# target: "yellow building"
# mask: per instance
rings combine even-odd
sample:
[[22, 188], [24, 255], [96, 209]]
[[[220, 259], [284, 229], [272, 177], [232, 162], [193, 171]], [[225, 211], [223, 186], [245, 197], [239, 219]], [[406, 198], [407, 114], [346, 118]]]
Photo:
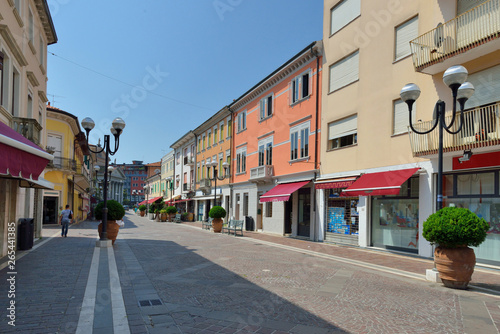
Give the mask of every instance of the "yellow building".
[[[450, 66], [463, 65], [469, 72], [468, 80], [476, 87], [476, 92], [466, 103], [462, 133], [455, 135], [445, 134], [443, 163], [445, 178], [443, 205], [464, 205], [489, 220], [492, 229], [483, 245], [476, 250], [478, 261], [499, 263], [500, 249], [500, 223], [497, 218], [500, 211], [500, 198], [498, 188], [500, 152], [498, 145], [500, 137], [498, 108], [500, 100], [500, 0], [411, 1], [324, 0], [323, 38], [325, 54], [323, 69], [328, 72], [323, 75], [321, 150], [321, 177], [316, 183], [320, 221], [318, 239], [370, 247], [378, 247], [432, 256], [432, 247], [422, 236], [422, 223], [436, 208], [438, 157], [438, 129], [427, 135], [418, 135], [409, 128], [409, 109], [400, 97], [400, 91], [408, 82], [420, 86], [421, 96], [413, 106], [412, 123], [421, 130], [432, 128], [435, 103], [440, 99], [446, 103], [447, 123], [451, 122], [452, 98], [450, 89], [443, 81], [443, 74]], [[469, 161], [463, 160], [464, 150], [473, 154]], [[357, 187], [362, 182], [365, 188]]]
[[75, 221], [85, 220], [90, 210], [89, 195], [92, 176], [90, 172], [92, 169], [91, 163], [88, 159], [89, 154], [84, 133], [81, 131], [77, 117], [69, 113], [54, 107], [47, 106], [47, 149], [51, 151], [54, 156], [53, 161], [47, 165], [45, 177], [54, 184], [54, 190], [45, 190], [43, 199], [44, 211], [44, 224], [53, 224], [58, 222], [58, 212], [68, 204], [73, 211]]
[[12, 247], [13, 238], [7, 234], [9, 230], [16, 229], [21, 218], [33, 219], [33, 235], [29, 235], [30, 242], [41, 235], [42, 217], [42, 197], [41, 188], [51, 188], [50, 184], [43, 180], [43, 170], [52, 156], [43, 150], [45, 146], [45, 110], [47, 83], [47, 46], [58, 41], [46, 1], [40, 0], [30, 1], [0, 1], [0, 153], [2, 157], [0, 163], [0, 257], [7, 255], [9, 240]]

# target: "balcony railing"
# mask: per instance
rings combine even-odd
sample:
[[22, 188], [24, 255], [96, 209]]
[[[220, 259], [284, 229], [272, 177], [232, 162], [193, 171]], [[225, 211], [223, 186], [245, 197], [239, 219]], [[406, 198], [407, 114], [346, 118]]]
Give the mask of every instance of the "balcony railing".
[[[458, 55], [486, 44], [500, 37], [500, 0], [490, 0], [466, 12], [426, 33], [411, 41], [410, 43], [414, 66], [416, 70], [431, 74], [435, 74], [447, 68], [450, 64], [445, 64], [434, 69], [428, 68], [434, 65], [443, 62], [447, 59]], [[492, 52], [499, 48], [492, 46]]]
[[201, 190], [206, 189], [210, 189], [211, 187], [211, 180], [207, 178], [203, 179], [202, 178], [199, 182], [199, 187]]
[[76, 172], [77, 168], [77, 165], [76, 160], [66, 158], [58, 157], [54, 157], [54, 159], [47, 164], [47, 168], [59, 169], [64, 170]]
[[[444, 131], [443, 142], [443, 152], [469, 150], [475, 148], [496, 145], [500, 144], [500, 120], [499, 116], [500, 106], [500, 102], [496, 104], [471, 110], [464, 113], [464, 124], [459, 134], [452, 135]], [[424, 156], [438, 153], [439, 138], [438, 137], [439, 132], [437, 129], [426, 135], [420, 135], [411, 131], [409, 133], [412, 151], [414, 156]], [[419, 122], [414, 126], [416, 130], [423, 131], [431, 128], [434, 121]], [[451, 130], [456, 131], [460, 122], [458, 115]], [[446, 117], [446, 124], [451, 123], [451, 115]]]
[[193, 165], [194, 163], [194, 158], [190, 156], [185, 156], [184, 159], [184, 165]]
[[13, 129], [20, 134], [37, 145], [40, 145], [40, 135], [42, 130], [42, 126], [41, 126], [36, 119], [29, 118], [25, 118], [13, 117]]
[[76, 173], [77, 175], [81, 175], [82, 177], [90, 182], [91, 178], [90, 172], [86, 169], [84, 164], [81, 164], [77, 163], [76, 168]]
[[193, 190], [192, 187], [192, 183], [183, 183], [183, 186], [182, 191], [184, 192], [188, 192], [192, 190]]
[[250, 169], [250, 177], [249, 181], [254, 182], [267, 182], [272, 180], [273, 172], [273, 165], [263, 165], [265, 166], [261, 166]]

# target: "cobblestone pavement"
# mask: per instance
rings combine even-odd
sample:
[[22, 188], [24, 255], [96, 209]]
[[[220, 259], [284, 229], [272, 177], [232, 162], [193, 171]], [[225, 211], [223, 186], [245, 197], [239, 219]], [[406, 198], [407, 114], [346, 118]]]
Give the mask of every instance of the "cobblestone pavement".
[[[299, 334], [334, 333], [500, 333], [500, 298], [492, 293], [486, 294], [475, 288], [466, 291], [454, 290], [423, 280], [425, 269], [433, 267], [429, 260], [348, 247], [340, 247], [294, 239], [245, 232], [245, 237], [236, 237], [202, 230], [199, 224], [158, 223], [135, 215], [129, 211], [113, 249], [131, 333], [295, 333]], [[0, 322], [0, 333], [75, 333], [95, 246], [97, 223], [86, 221], [70, 228], [68, 238], [50, 237], [59, 231], [54, 227], [44, 228], [44, 240], [31, 251], [17, 253], [23, 257], [16, 261], [16, 328], [7, 324], [9, 297], [8, 267], [0, 270], [0, 308], [3, 312]], [[500, 274], [492, 270], [476, 270], [473, 277], [478, 286], [496, 288], [500, 281]]]

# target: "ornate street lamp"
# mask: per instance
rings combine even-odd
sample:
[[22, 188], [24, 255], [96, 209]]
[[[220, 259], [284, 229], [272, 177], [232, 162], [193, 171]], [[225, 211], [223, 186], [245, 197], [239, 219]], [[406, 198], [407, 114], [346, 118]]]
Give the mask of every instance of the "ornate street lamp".
[[119, 138], [125, 126], [125, 122], [119, 117], [115, 118], [112, 123], [112, 128], [109, 130], [114, 137], [115, 141], [114, 149], [111, 149], [110, 144], [110, 135], [104, 135], [104, 146], [100, 149], [93, 151], [88, 144], [89, 132], [93, 129], [95, 125], [94, 121], [91, 118], [87, 117], [82, 120], [81, 125], [85, 129], [86, 133], [86, 139], [87, 145], [90, 151], [96, 154], [100, 153], [104, 151], [105, 153], [105, 159], [103, 187], [103, 202], [102, 227], [102, 231], [100, 240], [107, 240], [107, 211], [108, 213], [107, 204], [107, 179], [108, 173], [109, 155], [114, 155], [117, 151], [119, 147]]
[[[207, 167], [213, 167], [214, 171], [213, 178], [210, 180], [214, 180], [214, 206], [218, 205], [217, 204], [217, 179], [221, 181], [225, 179], [227, 175], [227, 173], [225, 172], [223, 176], [221, 177], [220, 178], [217, 174], [217, 167], [218, 163], [215, 161], [210, 162], [212, 163], [207, 164]], [[229, 166], [230, 165], [226, 162], [225, 161], [222, 165], [225, 171], [227, 170], [227, 169]]]
[[[466, 81], [468, 73], [465, 67], [459, 65], [450, 67], [444, 72], [443, 79], [444, 83], [452, 90], [453, 103], [452, 118], [449, 125], [446, 124], [445, 117], [445, 102], [440, 100], [436, 102], [434, 112], [435, 118], [433, 126], [428, 131], [417, 131], [412, 124], [412, 109], [413, 103], [417, 100], [420, 95], [420, 88], [415, 84], [411, 83], [404, 86], [400, 93], [401, 99], [408, 105], [409, 113], [409, 123], [411, 130], [418, 134], [423, 135], [430, 133], [439, 125], [438, 167], [437, 188], [436, 211], [440, 210], [443, 206], [443, 130], [453, 135], [460, 132], [464, 123], [464, 114], [463, 112], [465, 103], [474, 93], [474, 86], [470, 83]], [[456, 116], [456, 102], [458, 101], [460, 105], [460, 123], [456, 131], [451, 130], [454, 124]]]

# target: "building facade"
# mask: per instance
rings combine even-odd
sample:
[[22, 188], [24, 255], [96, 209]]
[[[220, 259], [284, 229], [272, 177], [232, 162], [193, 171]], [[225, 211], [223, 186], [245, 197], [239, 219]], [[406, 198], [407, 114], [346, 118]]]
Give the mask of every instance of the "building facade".
[[194, 194], [195, 184], [195, 177], [194, 158], [196, 150], [195, 134], [191, 130], [170, 146], [174, 151], [174, 167], [173, 194], [172, 203], [176, 205], [181, 212], [194, 213], [194, 205], [191, 199]]
[[128, 199], [131, 205], [134, 205], [145, 200], [144, 186], [146, 185], [147, 171], [143, 161], [135, 160], [130, 164], [113, 164], [114, 167], [121, 169], [125, 176], [126, 177], [123, 188], [124, 190], [124, 198]]
[[315, 239], [315, 201], [313, 181], [316, 177], [320, 157], [319, 146], [321, 95], [322, 42], [313, 42], [236, 100], [229, 107], [233, 113], [232, 165], [231, 169], [232, 181], [232, 214], [235, 219], [244, 219], [246, 230], [259, 230], [270, 233]]
[[[459, 205], [467, 207], [490, 222], [491, 230], [485, 243], [475, 251], [479, 262], [498, 262], [498, 211], [498, 162], [492, 162], [498, 154], [498, 90], [499, 56], [500, 41], [490, 36], [499, 36], [499, 1], [395, 1], [325, 0], [324, 5], [324, 67], [328, 69], [328, 75], [323, 76], [323, 111], [321, 143], [321, 175], [316, 184], [318, 202], [320, 238], [329, 241], [404, 251], [430, 257], [433, 252], [432, 246], [422, 237], [423, 221], [436, 209], [437, 131], [428, 135], [418, 135], [409, 129], [409, 109], [399, 96], [400, 89], [409, 82], [419, 85], [422, 94], [413, 107], [412, 121], [420, 130], [430, 128], [437, 99], [445, 100], [449, 114], [452, 104], [451, 91], [443, 82], [443, 72], [452, 65], [463, 65], [469, 70], [469, 80], [476, 86], [476, 93], [466, 104], [465, 122], [461, 134], [445, 137], [444, 161], [445, 181], [444, 205]], [[458, 163], [465, 150], [472, 150], [471, 162]]]
[[[195, 153], [189, 158], [196, 168], [196, 189], [196, 193], [193, 198], [197, 220], [204, 220], [208, 219], [208, 213], [211, 207], [215, 205], [222, 206], [226, 211], [226, 219], [231, 216], [230, 199], [230, 186], [231, 144], [232, 115], [229, 108], [225, 107], [210, 118], [193, 131], [197, 139], [197, 144]], [[214, 176], [214, 161], [216, 173]]]

